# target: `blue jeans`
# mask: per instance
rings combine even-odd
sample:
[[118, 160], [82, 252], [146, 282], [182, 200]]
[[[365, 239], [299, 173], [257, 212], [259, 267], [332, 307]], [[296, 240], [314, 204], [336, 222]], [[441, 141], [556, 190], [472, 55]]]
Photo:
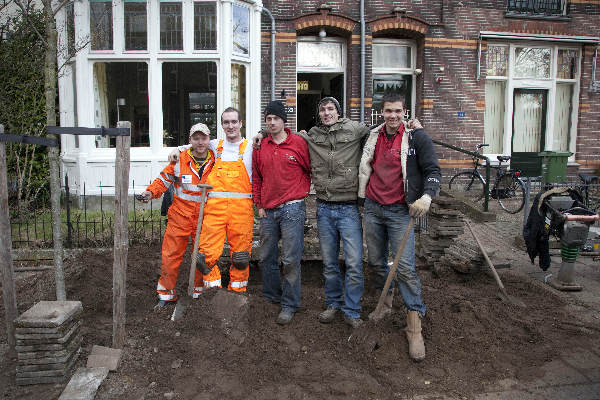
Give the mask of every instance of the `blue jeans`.
[[[317, 202], [317, 220], [318, 234], [323, 262], [323, 273], [325, 280], [325, 294], [327, 306], [340, 309], [350, 318], [360, 318], [361, 307], [360, 302], [362, 297], [364, 286], [362, 263], [362, 229], [361, 218], [356, 205], [350, 204], [336, 204]], [[346, 270], [345, 279], [343, 283], [338, 261], [340, 246], [340, 237], [343, 244]]]
[[[266, 217], [260, 219], [260, 248], [259, 252], [262, 269], [263, 295], [267, 300], [273, 303], [281, 303], [283, 310], [294, 312], [300, 307], [301, 293], [301, 262], [304, 240], [304, 226], [306, 211], [304, 201], [285, 205], [280, 208], [266, 210]], [[283, 277], [283, 285], [279, 262], [279, 250], [278, 243], [281, 238], [281, 258]]]
[[[369, 264], [376, 274], [375, 288], [382, 290], [389, 271], [388, 258], [390, 246], [392, 253], [392, 260], [395, 255], [410, 219], [407, 204], [401, 204], [383, 205], [366, 197], [364, 209], [364, 217]], [[397, 285], [404, 301], [405, 305], [409, 311], [417, 311], [423, 317], [426, 309], [421, 296], [421, 284], [415, 269], [415, 253], [414, 230], [411, 230], [410, 235], [403, 251], [396, 273]]]

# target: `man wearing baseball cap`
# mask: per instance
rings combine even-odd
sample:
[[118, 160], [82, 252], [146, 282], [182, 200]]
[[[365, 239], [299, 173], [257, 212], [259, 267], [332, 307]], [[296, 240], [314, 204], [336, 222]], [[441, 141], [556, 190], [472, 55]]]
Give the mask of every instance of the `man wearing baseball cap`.
[[[306, 141], [286, 128], [287, 116], [285, 108], [281, 101], [271, 101], [267, 106], [264, 113], [268, 134], [263, 141], [260, 149], [253, 151], [253, 198], [260, 220], [260, 246], [259, 255], [262, 271], [263, 296], [270, 302], [281, 305], [281, 311], [276, 320], [277, 324], [284, 325], [291, 323], [294, 314], [300, 306], [301, 290], [301, 260], [304, 241], [305, 201], [310, 189], [310, 157]], [[280, 271], [278, 242], [281, 238], [281, 271]]]
[[[215, 160], [214, 152], [209, 149], [210, 137], [210, 130], [203, 122], [191, 126], [189, 137], [190, 147], [180, 152], [177, 162], [168, 164], [160, 174], [142, 194], [146, 202], [152, 199], [160, 198], [172, 184], [174, 188], [173, 202], [168, 212], [168, 221], [163, 240], [162, 251], [161, 275], [158, 281], [157, 290], [160, 306], [178, 301], [175, 289], [179, 268], [190, 236], [194, 240], [200, 207], [201, 194], [196, 185], [205, 183], [208, 176], [213, 167]], [[194, 297], [198, 297], [204, 288], [203, 275], [199, 273], [195, 274]]]

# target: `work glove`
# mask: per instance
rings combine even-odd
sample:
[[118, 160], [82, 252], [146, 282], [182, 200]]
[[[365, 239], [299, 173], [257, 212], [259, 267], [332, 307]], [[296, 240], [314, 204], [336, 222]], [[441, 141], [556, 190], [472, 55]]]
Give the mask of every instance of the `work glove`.
[[364, 208], [365, 198], [358, 197], [357, 200], [357, 206], [362, 208], [363, 206]]
[[422, 217], [428, 212], [431, 202], [431, 198], [428, 194], [424, 194], [417, 200], [409, 205], [409, 216], [416, 218]]
[[174, 163], [179, 161], [179, 155], [180, 151], [176, 148], [170, 152], [168, 156], [168, 160], [170, 163]]

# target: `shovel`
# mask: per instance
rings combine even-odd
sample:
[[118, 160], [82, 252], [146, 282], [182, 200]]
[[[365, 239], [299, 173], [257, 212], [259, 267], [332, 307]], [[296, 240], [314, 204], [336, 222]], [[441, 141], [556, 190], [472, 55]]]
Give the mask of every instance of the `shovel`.
[[204, 208], [207, 197], [207, 190], [212, 189], [212, 185], [203, 184], [199, 184], [197, 188], [201, 190], [200, 202], [200, 206], [194, 243], [191, 259], [191, 265], [190, 269], [187, 296], [181, 296], [176, 305], [171, 318], [172, 321], [176, 321], [182, 318], [186, 310], [191, 303], [193, 296], [194, 284], [195, 278], [198, 248], [202, 224]]
[[489, 258], [486, 252], [478, 238], [475, 234], [468, 220], [464, 221], [478, 245], [487, 263], [490, 268], [495, 279], [499, 287], [500, 291], [498, 296], [502, 301], [521, 307], [526, 307], [525, 303], [519, 299], [513, 296], [508, 295], [504, 286], [493, 264]]
[[376, 347], [379, 341], [379, 333], [377, 327], [377, 323], [383, 319], [387, 314], [384, 309], [385, 298], [393, 281], [404, 249], [414, 225], [414, 219], [412, 216], [404, 233], [390, 269], [376, 307], [374, 311], [369, 314], [369, 321], [364, 324], [359, 328], [355, 330], [348, 340], [352, 343], [361, 347], [368, 352], [373, 351]]

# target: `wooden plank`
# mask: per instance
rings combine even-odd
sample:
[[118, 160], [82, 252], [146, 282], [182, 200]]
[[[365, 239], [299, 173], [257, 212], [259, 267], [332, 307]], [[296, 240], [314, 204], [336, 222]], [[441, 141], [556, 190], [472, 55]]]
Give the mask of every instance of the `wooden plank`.
[[58, 147], [58, 142], [53, 139], [49, 139], [41, 137], [24, 135], [6, 134], [0, 136], [0, 142], [8, 142], [28, 144], [32, 144], [44, 146], [49, 147]]
[[[130, 152], [131, 136], [117, 136], [116, 141], [115, 182], [114, 247], [113, 280], [113, 348], [122, 349], [125, 343], [126, 301], [126, 274], [128, 250], [128, 185], [130, 165]], [[118, 122], [118, 128], [130, 128], [132, 124], [128, 121]]]
[[[0, 270], [2, 277], [2, 295], [4, 303], [6, 327], [7, 327], [7, 342], [11, 351], [14, 349], [16, 343], [15, 339], [13, 322], [17, 317], [17, 310], [16, 295], [11, 251], [12, 245], [11, 233], [8, 205], [6, 147], [4, 142], [0, 141], [0, 232], [3, 232], [0, 236]], [[4, 136], [4, 126], [0, 124], [0, 136]]]
[[128, 128], [116, 127], [118, 128], [106, 128], [102, 127], [98, 128], [74, 127], [47, 126], [48, 133], [60, 135], [66, 134], [75, 135], [81, 135], [104, 136], [130, 136], [130, 129]]

